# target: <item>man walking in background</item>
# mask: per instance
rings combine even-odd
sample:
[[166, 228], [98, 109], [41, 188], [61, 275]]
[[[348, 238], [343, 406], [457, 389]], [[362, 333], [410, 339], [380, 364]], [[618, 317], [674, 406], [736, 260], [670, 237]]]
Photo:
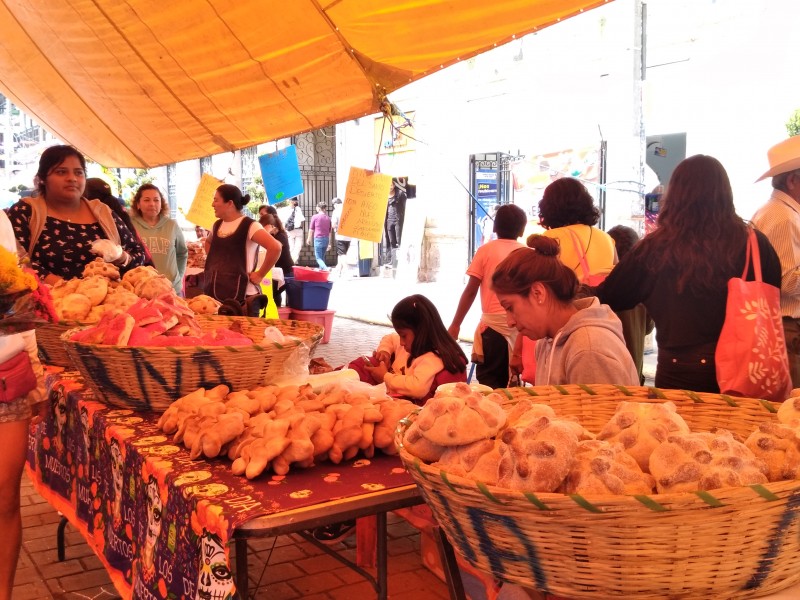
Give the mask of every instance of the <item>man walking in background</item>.
[[766, 235], [778, 255], [781, 265], [781, 310], [790, 370], [793, 387], [800, 387], [800, 136], [795, 136], [777, 144], [768, 151], [770, 169], [756, 181], [771, 177], [773, 190], [769, 200], [754, 215], [752, 221], [756, 228]]
[[283, 208], [280, 217], [288, 234], [290, 252], [293, 262], [297, 264], [303, 246], [304, 238], [304, 230], [303, 225], [305, 218], [302, 209], [298, 206], [299, 202], [296, 197], [290, 200], [288, 206]]

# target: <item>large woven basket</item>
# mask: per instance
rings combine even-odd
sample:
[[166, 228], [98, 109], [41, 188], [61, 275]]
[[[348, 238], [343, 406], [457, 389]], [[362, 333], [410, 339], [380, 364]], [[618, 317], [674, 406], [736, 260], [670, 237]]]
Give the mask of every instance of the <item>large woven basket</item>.
[[63, 333], [76, 327], [86, 326], [89, 324], [72, 321], [66, 321], [62, 320], [57, 323], [53, 323], [36, 328], [36, 335], [39, 357], [45, 364], [64, 367], [72, 367], [71, 359], [67, 353], [64, 341], [62, 338]]
[[[198, 316], [198, 321], [204, 331], [235, 325], [256, 343], [250, 346], [209, 346], [141, 347], [116, 346], [73, 342], [68, 339], [73, 330], [63, 333], [63, 341], [70, 359], [98, 398], [113, 406], [148, 411], [163, 411], [176, 399], [201, 387], [208, 388], [221, 384], [228, 385], [232, 390], [249, 389], [266, 384], [284, 374], [285, 363], [301, 343], [308, 345], [312, 354], [322, 337], [324, 328], [313, 323], [290, 320], [267, 320], [244, 317]], [[271, 343], [261, 344], [265, 328], [270, 325], [275, 326], [285, 335], [299, 338], [286, 344]]]
[[[501, 579], [569, 598], [704, 599], [724, 600], [764, 596], [800, 582], [800, 480], [788, 481], [705, 492], [635, 496], [587, 496], [512, 491], [451, 475], [414, 457], [402, 447], [402, 437], [417, 413], [399, 423], [396, 439], [402, 459], [452, 544], [470, 564]], [[585, 427], [596, 433], [612, 415], [619, 401], [660, 402], [672, 400], [693, 431], [722, 427], [747, 437], [759, 423], [774, 419], [776, 409], [770, 402], [721, 395], [640, 387], [565, 385], [502, 390], [510, 404], [527, 395], [539, 396], [534, 400], [551, 405], [557, 414], [577, 416]]]

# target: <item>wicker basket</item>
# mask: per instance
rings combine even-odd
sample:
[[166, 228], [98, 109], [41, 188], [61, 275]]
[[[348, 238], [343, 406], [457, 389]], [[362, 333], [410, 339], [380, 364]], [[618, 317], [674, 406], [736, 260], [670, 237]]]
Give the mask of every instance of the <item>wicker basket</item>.
[[[243, 317], [198, 316], [197, 320], [204, 331], [237, 325], [243, 333], [256, 342], [253, 346], [216, 346], [134, 347], [79, 343], [68, 340], [73, 330], [63, 333], [64, 344], [70, 359], [98, 398], [113, 406], [148, 411], [163, 411], [176, 399], [201, 387], [208, 388], [221, 384], [227, 385], [233, 390], [248, 389], [265, 384], [283, 373], [285, 361], [301, 343], [307, 344], [313, 352], [323, 335], [323, 327], [311, 323], [291, 320], [268, 320]], [[261, 345], [265, 327], [269, 325], [275, 326], [285, 335], [296, 336], [300, 340], [284, 345], [274, 343]]]
[[61, 336], [67, 331], [74, 328], [88, 326], [92, 324], [61, 320], [57, 323], [54, 323], [42, 326], [36, 329], [36, 334], [39, 356], [43, 363], [50, 365], [71, 368], [73, 367], [71, 360], [66, 350], [65, 344]]
[[[685, 598], [722, 600], [764, 596], [800, 582], [800, 480], [788, 481], [703, 492], [641, 496], [587, 496], [511, 491], [451, 475], [410, 455], [401, 445], [402, 435], [416, 416], [416, 412], [398, 426], [397, 439], [400, 455], [453, 545], [470, 564], [501, 579], [569, 598], [631, 598], [642, 599]], [[700, 431], [720, 426], [747, 437], [758, 423], [775, 418], [775, 408], [770, 402], [721, 395], [640, 387], [567, 385], [503, 390], [511, 403], [528, 394], [537, 396], [536, 401], [548, 404], [560, 415], [575, 415], [587, 429], [597, 432], [612, 415], [619, 401], [660, 402], [672, 400], [691, 428]]]

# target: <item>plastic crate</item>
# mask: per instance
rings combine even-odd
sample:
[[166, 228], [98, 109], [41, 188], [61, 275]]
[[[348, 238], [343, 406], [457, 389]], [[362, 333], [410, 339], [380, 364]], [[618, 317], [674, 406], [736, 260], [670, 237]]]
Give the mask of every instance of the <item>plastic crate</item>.
[[306, 311], [316, 311], [327, 310], [330, 293], [333, 283], [325, 282], [299, 281], [295, 278], [286, 280], [287, 303], [290, 308]]
[[309, 268], [295, 265], [293, 268], [293, 273], [295, 280], [304, 281], [327, 282], [329, 278], [329, 271], [324, 271], [317, 269]]
[[324, 330], [323, 337], [320, 343], [325, 344], [329, 342], [332, 331], [333, 318], [335, 313], [335, 310], [306, 310], [292, 309], [292, 318], [296, 320], [309, 322], [323, 326]]

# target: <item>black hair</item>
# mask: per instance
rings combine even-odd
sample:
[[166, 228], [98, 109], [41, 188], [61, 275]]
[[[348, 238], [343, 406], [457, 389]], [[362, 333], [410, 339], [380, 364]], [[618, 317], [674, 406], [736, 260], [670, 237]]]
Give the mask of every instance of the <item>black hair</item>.
[[571, 302], [575, 298], [578, 288], [578, 279], [572, 269], [563, 264], [559, 258], [560, 246], [557, 240], [538, 234], [531, 234], [527, 240], [528, 248], [520, 248], [513, 251], [497, 266], [492, 276], [492, 288], [495, 293], [510, 294], [527, 296], [533, 284], [539, 282], [546, 286], [557, 300], [563, 303]]
[[85, 158], [77, 149], [72, 146], [66, 145], [55, 145], [44, 150], [40, 156], [38, 169], [36, 175], [38, 179], [38, 188], [40, 195], [45, 196], [46, 192], [46, 178], [53, 169], [61, 164], [70, 156], [75, 156], [80, 162], [85, 172], [86, 164]]
[[599, 220], [600, 214], [599, 210], [594, 204], [594, 199], [583, 184], [575, 178], [565, 177], [554, 181], [547, 186], [539, 203], [540, 222], [543, 227], [550, 229], [576, 224], [595, 225]]
[[617, 252], [618, 258], [621, 259], [639, 242], [639, 236], [635, 230], [630, 227], [622, 225], [616, 225], [607, 231], [608, 235], [614, 240]]
[[250, 202], [251, 199], [249, 194], [242, 195], [241, 191], [237, 186], [230, 184], [222, 184], [216, 190], [225, 201], [229, 202], [233, 202], [237, 210], [239, 211]]
[[512, 204], [506, 204], [499, 207], [494, 216], [494, 223], [493, 230], [497, 235], [498, 239], [517, 239], [522, 235], [527, 224], [527, 217], [523, 209], [516, 205]]
[[400, 300], [394, 307], [390, 316], [392, 324], [395, 329], [410, 329], [414, 334], [414, 339], [409, 354], [408, 367], [415, 358], [431, 351], [438, 356], [442, 361], [446, 370], [452, 373], [458, 373], [464, 371], [468, 362], [465, 354], [453, 337], [449, 334], [442, 320], [438, 311], [431, 301], [423, 295], [415, 294]]

